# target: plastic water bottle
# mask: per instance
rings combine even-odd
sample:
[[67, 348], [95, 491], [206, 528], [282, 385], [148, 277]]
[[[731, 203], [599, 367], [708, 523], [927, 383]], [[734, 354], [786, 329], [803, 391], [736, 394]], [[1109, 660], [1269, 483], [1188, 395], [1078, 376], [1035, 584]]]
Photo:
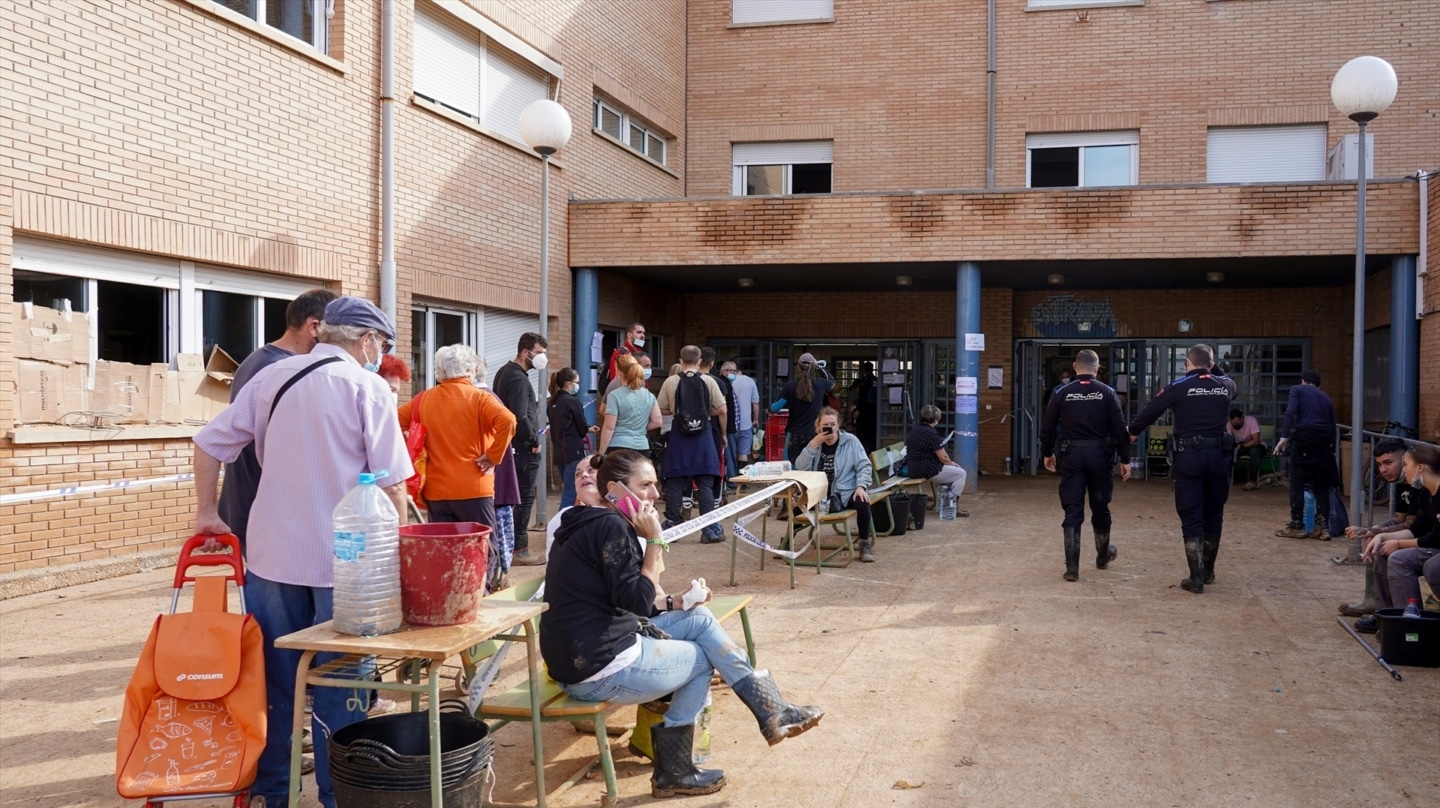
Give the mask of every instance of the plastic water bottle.
[[956, 519], [957, 509], [957, 497], [953, 490], [952, 486], [947, 484], [941, 487], [940, 493], [939, 514], [940, 521], [952, 521]]
[[1004, 460], [1004, 476], [1012, 476], [1012, 461], [1010, 456], [1006, 456]]
[[351, 489], [334, 509], [332, 518], [334, 562], [333, 616], [335, 631], [342, 633], [363, 636], [372, 636], [395, 631], [403, 622], [401, 602], [398, 515], [391, 501], [375, 482], [389, 476], [387, 470], [376, 474], [360, 473], [357, 486]]
[[[1422, 617], [1418, 601], [1416, 598], [1409, 598], [1408, 603], [1402, 615], [1405, 618], [1412, 618], [1419, 619]], [[708, 711], [708, 702], [707, 709]]]
[[707, 693], [706, 702], [696, 722], [692, 760], [693, 764], [701, 764], [707, 762], [710, 756], [712, 744], [711, 724], [712, 712], [712, 704], [711, 695]]
[[1307, 532], [1313, 531], [1315, 527], [1316, 515], [1316, 503], [1314, 495], [1308, 487], [1304, 491], [1304, 502], [1303, 521], [1304, 527]]

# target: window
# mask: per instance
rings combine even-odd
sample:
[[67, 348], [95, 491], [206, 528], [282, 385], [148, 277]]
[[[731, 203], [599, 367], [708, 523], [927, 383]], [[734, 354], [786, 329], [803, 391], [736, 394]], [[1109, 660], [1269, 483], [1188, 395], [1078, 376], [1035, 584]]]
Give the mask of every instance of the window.
[[1027, 10], [1068, 9], [1110, 6], [1129, 6], [1144, 5], [1146, 0], [1027, 0]]
[[513, 141], [522, 142], [519, 130], [519, 115], [532, 101], [550, 98], [551, 75], [527, 58], [507, 48], [475, 27], [436, 6], [422, 2], [416, 4], [414, 42], [414, 91], [416, 95], [452, 110]]
[[732, 24], [755, 24], [829, 21], [833, 19], [833, 0], [732, 0]]
[[[538, 331], [539, 317], [483, 307], [469, 309], [454, 305], [417, 303], [412, 309], [411, 349], [410, 360], [412, 371], [412, 395], [434, 386], [436, 381], [433, 363], [435, 351], [447, 345], [462, 344], [472, 347], [485, 360], [490, 378], [507, 362], [514, 358], [520, 336], [527, 331]], [[532, 385], [536, 385], [538, 395], [538, 380], [532, 377]]]
[[313, 47], [322, 53], [327, 52], [328, 40], [327, 33], [328, 21], [333, 15], [333, 0], [213, 0], [216, 4], [263, 24], [281, 31]]
[[732, 145], [733, 195], [823, 194], [832, 192], [833, 143], [829, 141], [808, 142], [740, 143]]
[[598, 98], [594, 100], [594, 129], [627, 145], [633, 150], [655, 162], [664, 165], [666, 161], [667, 141], [665, 137], [628, 113], [622, 111], [610, 102]]
[[1207, 183], [1228, 183], [1286, 181], [1303, 182], [1326, 180], [1326, 150], [1327, 128], [1325, 124], [1212, 128], [1207, 131]]
[[170, 363], [176, 353], [208, 353], [216, 344], [239, 361], [285, 332], [284, 314], [289, 301], [315, 285], [302, 280], [58, 242], [20, 238], [15, 241], [15, 302], [29, 302], [57, 310], [93, 313], [90, 356], [95, 359], [136, 364]]
[[1094, 187], [1136, 185], [1138, 181], [1138, 153], [1139, 133], [1135, 131], [1027, 135], [1027, 188], [1066, 187]]

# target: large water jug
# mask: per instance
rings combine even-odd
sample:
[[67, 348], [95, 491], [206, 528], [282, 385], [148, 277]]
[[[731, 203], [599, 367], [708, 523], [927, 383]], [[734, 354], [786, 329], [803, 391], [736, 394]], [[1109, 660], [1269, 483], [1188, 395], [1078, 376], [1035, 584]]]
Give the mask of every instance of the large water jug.
[[332, 518], [334, 562], [333, 616], [335, 631], [364, 637], [393, 632], [402, 625], [398, 514], [388, 497], [375, 482], [389, 476], [386, 470], [376, 474], [361, 473], [357, 483], [334, 509]]
[[956, 519], [958, 504], [958, 496], [951, 486], [947, 484], [940, 487], [938, 508], [939, 514], [939, 518], [943, 521], [951, 521]]

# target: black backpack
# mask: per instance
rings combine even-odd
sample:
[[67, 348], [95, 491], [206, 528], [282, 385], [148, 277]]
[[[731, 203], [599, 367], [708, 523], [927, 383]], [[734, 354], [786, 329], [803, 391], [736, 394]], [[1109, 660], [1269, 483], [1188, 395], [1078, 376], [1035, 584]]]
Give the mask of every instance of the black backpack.
[[691, 371], [680, 374], [675, 392], [673, 429], [681, 434], [690, 435], [702, 433], [709, 429], [710, 421], [710, 396], [703, 377], [699, 373]]

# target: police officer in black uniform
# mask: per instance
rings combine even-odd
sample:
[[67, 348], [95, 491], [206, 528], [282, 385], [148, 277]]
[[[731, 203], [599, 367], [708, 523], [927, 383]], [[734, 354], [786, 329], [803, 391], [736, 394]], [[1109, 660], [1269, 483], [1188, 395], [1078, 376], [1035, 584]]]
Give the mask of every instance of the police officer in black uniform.
[[1202, 594], [1204, 585], [1214, 582], [1214, 565], [1222, 530], [1224, 506], [1230, 490], [1231, 452], [1233, 441], [1226, 428], [1228, 413], [1236, 393], [1236, 384], [1214, 363], [1214, 351], [1207, 345], [1197, 344], [1188, 350], [1186, 356], [1186, 375], [1165, 386], [1156, 397], [1143, 408], [1129, 427], [1130, 434], [1135, 437], [1152, 424], [1168, 409], [1174, 410], [1174, 428], [1171, 442], [1175, 498], [1190, 576], [1181, 582], [1181, 587], [1195, 594]]
[[[1114, 458], [1119, 455], [1119, 474], [1128, 481], [1130, 475], [1129, 457], [1130, 441], [1115, 391], [1095, 377], [1100, 362], [1095, 351], [1081, 350], [1073, 365], [1077, 377], [1056, 388], [1045, 411], [1040, 432], [1041, 449], [1046, 469], [1061, 474], [1059, 494], [1065, 513], [1063, 527], [1066, 571], [1063, 579], [1074, 582], [1078, 579], [1081, 527], [1084, 521], [1084, 504], [1088, 492], [1096, 552], [1096, 569], [1104, 569], [1119, 553], [1110, 543], [1111, 517], [1109, 506], [1113, 492]], [[1063, 427], [1063, 436], [1057, 441], [1057, 425]]]

